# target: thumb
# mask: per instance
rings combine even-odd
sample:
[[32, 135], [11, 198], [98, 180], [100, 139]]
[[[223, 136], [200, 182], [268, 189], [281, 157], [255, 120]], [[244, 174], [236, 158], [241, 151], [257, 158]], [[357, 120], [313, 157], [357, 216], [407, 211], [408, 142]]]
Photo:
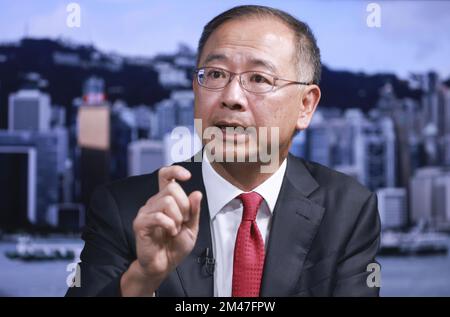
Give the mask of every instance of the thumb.
[[201, 207], [202, 193], [199, 191], [193, 191], [188, 197], [190, 204], [191, 208], [190, 209], [190, 216], [188, 221], [185, 225], [192, 230], [197, 236], [199, 225], [200, 211]]

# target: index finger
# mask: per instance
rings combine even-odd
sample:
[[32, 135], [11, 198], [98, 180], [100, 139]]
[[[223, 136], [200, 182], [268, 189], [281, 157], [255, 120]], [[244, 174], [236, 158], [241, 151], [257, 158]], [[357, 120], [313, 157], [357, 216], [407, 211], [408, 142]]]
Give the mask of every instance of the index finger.
[[174, 180], [186, 181], [187, 180], [191, 177], [191, 173], [186, 169], [181, 166], [177, 165], [173, 165], [168, 167], [163, 167], [159, 170], [158, 175], [159, 189], [160, 191], [170, 182]]

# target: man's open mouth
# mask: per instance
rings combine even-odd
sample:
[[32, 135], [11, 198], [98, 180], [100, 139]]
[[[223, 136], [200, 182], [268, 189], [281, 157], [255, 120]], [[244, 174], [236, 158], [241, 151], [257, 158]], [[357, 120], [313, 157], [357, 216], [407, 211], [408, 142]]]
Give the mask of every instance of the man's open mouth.
[[227, 134], [231, 133], [238, 134], [246, 134], [246, 125], [236, 122], [219, 122], [214, 125], [214, 126], [220, 129], [221, 129], [222, 132]]

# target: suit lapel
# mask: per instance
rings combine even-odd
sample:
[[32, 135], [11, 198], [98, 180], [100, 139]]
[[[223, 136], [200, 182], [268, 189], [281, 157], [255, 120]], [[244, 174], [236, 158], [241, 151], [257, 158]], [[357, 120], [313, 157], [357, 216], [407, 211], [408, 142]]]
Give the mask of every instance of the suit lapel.
[[295, 158], [289, 154], [287, 164], [287, 169], [276, 205], [273, 213], [269, 241], [267, 247], [260, 295], [265, 297], [276, 296], [288, 296], [293, 294], [305, 260], [324, 213], [324, 207], [307, 198], [319, 186], [300, 159]]
[[196, 190], [200, 190], [203, 195], [201, 206], [201, 210], [198, 236], [193, 250], [176, 269], [186, 295], [192, 297], [210, 297], [214, 296], [213, 287], [213, 274], [208, 271], [206, 265], [203, 264], [206, 248], [210, 249], [210, 257], [213, 257], [210, 227], [210, 218], [207, 201], [206, 193], [202, 177], [201, 163], [196, 162], [178, 164], [190, 170], [192, 177], [189, 181], [181, 184], [187, 195]]

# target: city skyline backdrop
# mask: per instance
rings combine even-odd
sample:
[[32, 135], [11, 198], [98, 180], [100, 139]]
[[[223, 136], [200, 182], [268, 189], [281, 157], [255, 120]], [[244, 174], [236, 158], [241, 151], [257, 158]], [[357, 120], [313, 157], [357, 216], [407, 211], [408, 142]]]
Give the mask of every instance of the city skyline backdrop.
[[[73, 1], [0, 1], [0, 193], [0, 296], [61, 296], [66, 292], [67, 261], [75, 261], [83, 244], [78, 234], [84, 225], [90, 196], [96, 186], [124, 177], [152, 172], [162, 166], [186, 159], [174, 158], [172, 148], [177, 140], [192, 145], [193, 155], [201, 146], [190, 140], [194, 115], [194, 95], [190, 87], [195, 60], [195, 47], [203, 25], [217, 14], [244, 1], [170, 1], [112, 0], [76, 1], [81, 7], [81, 29], [66, 27], [66, 6]], [[450, 41], [446, 31], [450, 29], [450, 1], [376, 1], [381, 7], [381, 28], [369, 28], [366, 24], [368, 1], [289, 1], [255, 1], [251, 3], [278, 7], [309, 23], [316, 36], [323, 55], [322, 100], [309, 127], [294, 138], [290, 153], [308, 160], [319, 163], [351, 176], [377, 194], [382, 230], [379, 258], [382, 268], [382, 296], [449, 296], [450, 256], [450, 134]], [[174, 127], [189, 127], [187, 137], [170, 138]], [[69, 251], [73, 253], [74, 260], [63, 259]]]

